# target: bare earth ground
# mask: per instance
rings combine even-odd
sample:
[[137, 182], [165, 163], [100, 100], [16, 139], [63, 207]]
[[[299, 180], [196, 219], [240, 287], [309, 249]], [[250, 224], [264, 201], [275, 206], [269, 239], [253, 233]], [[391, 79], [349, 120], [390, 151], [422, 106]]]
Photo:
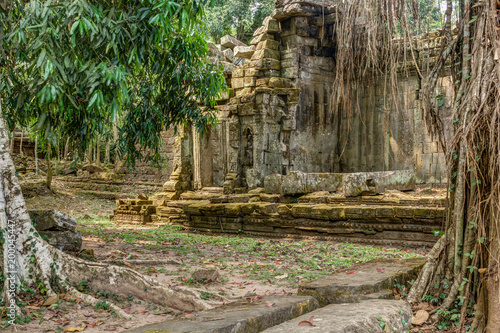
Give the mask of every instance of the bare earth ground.
[[[82, 256], [98, 261], [107, 261], [131, 267], [172, 287], [193, 289], [200, 293], [200, 297], [216, 307], [241, 298], [250, 300], [255, 296], [276, 294], [283, 295], [295, 294], [300, 281], [308, 281], [341, 270], [355, 270], [355, 265], [377, 258], [415, 257], [425, 254], [429, 249], [388, 248], [332, 242], [311, 242], [248, 238], [235, 235], [203, 235], [186, 233], [174, 226], [165, 227], [118, 225], [109, 219], [115, 206], [114, 201], [79, 194], [55, 181], [53, 193], [38, 185], [24, 185], [23, 190], [29, 209], [57, 209], [76, 218], [79, 223], [79, 229], [84, 236]], [[89, 292], [103, 300], [97, 308], [83, 304], [79, 299], [66, 297], [49, 306], [43, 306], [44, 299], [40, 296], [33, 297], [24, 307], [30, 312], [31, 321], [17, 328], [18, 331], [37, 332], [65, 332], [77, 331], [92, 332], [113, 331], [120, 332], [127, 329], [165, 320], [179, 316], [194, 316], [182, 313], [124, 295], [114, 295], [104, 290], [89, 290], [83, 280], [78, 286], [82, 291]], [[220, 276], [213, 282], [200, 282], [191, 278], [191, 273], [201, 268], [217, 269]], [[128, 321], [118, 318], [108, 310], [106, 302], [114, 302], [134, 316], [134, 320]], [[23, 181], [32, 183], [42, 180], [30, 178]], [[148, 263], [149, 259], [157, 262]]]

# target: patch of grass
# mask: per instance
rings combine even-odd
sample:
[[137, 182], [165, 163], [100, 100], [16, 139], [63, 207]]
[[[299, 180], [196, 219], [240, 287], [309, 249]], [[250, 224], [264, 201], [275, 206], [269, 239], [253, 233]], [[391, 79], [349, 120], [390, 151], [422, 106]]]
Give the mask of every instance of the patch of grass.
[[[346, 243], [266, 240], [247, 237], [240, 235], [217, 235], [195, 234], [184, 232], [180, 226], [148, 227], [125, 227], [107, 219], [91, 218], [80, 220], [78, 229], [85, 235], [96, 237], [105, 242], [117, 241], [136, 246], [138, 245], [147, 250], [155, 250], [168, 251], [169, 255], [189, 261], [191, 265], [183, 263], [177, 271], [168, 271], [163, 268], [158, 268], [155, 272], [176, 275], [192, 267], [209, 262], [217, 265], [227, 273], [239, 273], [250, 279], [261, 280], [263, 284], [270, 281], [274, 284], [296, 287], [302, 282], [309, 281], [374, 259], [387, 258], [409, 258], [421, 256], [416, 250], [404, 250]], [[143, 268], [148, 272], [150, 268]], [[189, 284], [191, 280], [183, 282]]]

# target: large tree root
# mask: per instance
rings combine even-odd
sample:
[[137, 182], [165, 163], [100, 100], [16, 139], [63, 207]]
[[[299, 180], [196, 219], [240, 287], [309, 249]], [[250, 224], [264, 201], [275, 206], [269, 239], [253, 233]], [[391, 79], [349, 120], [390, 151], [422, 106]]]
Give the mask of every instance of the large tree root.
[[[182, 311], [197, 311], [212, 308], [209, 304], [201, 300], [196, 292], [177, 290], [162, 285], [150, 278], [146, 277], [131, 269], [103, 263], [88, 262], [65, 253], [50, 245], [38, 235], [27, 212], [25, 203], [8, 149], [8, 137], [6, 133], [0, 105], [0, 228], [5, 231], [11, 228], [14, 241], [5, 241], [3, 245], [3, 260], [4, 274], [7, 275], [10, 262], [6, 259], [12, 260], [15, 272], [14, 277], [17, 293], [22, 280], [27, 286], [37, 282], [42, 282], [47, 290], [47, 296], [56, 297], [55, 289], [65, 289], [70, 293], [93, 305], [97, 304], [98, 300], [91, 295], [84, 294], [75, 289], [71, 284], [79, 283], [83, 280], [93, 289], [107, 290], [120, 295], [127, 295]], [[4, 285], [4, 298], [9, 303], [16, 298], [15, 293], [9, 293], [9, 287], [6, 281]], [[131, 317], [113, 303], [109, 306], [120, 316], [128, 318]], [[19, 308], [16, 307], [17, 314], [20, 314]]]
[[427, 260], [423, 267], [421, 272], [410, 290], [408, 297], [408, 303], [414, 304], [420, 302], [421, 300], [428, 290], [434, 276], [438, 263], [438, 259], [446, 244], [446, 235], [443, 235], [438, 241], [427, 255]]

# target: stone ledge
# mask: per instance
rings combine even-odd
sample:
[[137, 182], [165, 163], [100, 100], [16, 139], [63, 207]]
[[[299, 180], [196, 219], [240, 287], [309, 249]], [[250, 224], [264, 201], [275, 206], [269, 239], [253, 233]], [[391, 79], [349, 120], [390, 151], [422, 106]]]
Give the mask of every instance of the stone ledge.
[[[242, 301], [229, 304], [225, 306], [198, 313], [200, 316], [173, 320], [161, 323], [153, 324], [126, 331], [130, 333], [154, 333], [171, 332], [186, 333], [190, 332], [203, 333], [217, 333], [234, 332], [257, 333], [274, 326], [295, 318], [318, 308], [318, 303], [313, 297], [293, 296], [267, 296], [262, 299], [252, 303]], [[274, 307], [266, 306], [266, 302], [275, 303]]]
[[344, 271], [336, 273], [330, 276], [302, 284], [299, 288], [298, 293], [299, 295], [316, 297], [322, 307], [328, 304], [349, 303], [357, 303], [367, 295], [382, 292], [386, 290], [392, 290], [395, 283], [406, 285], [416, 276], [427, 259], [423, 256], [422, 258], [406, 259], [388, 259], [376, 260], [351, 268], [356, 271], [352, 274], [348, 274]]
[[[410, 305], [404, 301], [384, 300], [368, 300], [360, 303], [350, 304], [338, 304], [330, 305], [294, 319], [282, 324], [263, 331], [266, 333], [297, 333], [312, 332], [335, 333], [346, 332], [355, 333], [378, 332], [405, 332], [411, 328], [412, 312]], [[304, 325], [298, 325], [302, 321], [307, 321], [314, 315], [313, 321], [316, 326]]]

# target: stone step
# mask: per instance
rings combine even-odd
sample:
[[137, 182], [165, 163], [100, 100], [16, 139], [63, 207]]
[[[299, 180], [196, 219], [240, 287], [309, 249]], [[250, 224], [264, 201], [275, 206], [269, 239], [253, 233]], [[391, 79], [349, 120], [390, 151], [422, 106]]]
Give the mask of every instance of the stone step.
[[248, 301], [240, 301], [199, 313], [197, 316], [172, 320], [145, 326], [125, 331], [131, 333], [144, 333], [167, 332], [185, 333], [189, 332], [204, 333], [223, 333], [228, 332], [257, 333], [274, 326], [278, 325], [302, 315], [311, 312], [319, 307], [318, 303], [313, 297], [301, 296], [267, 296], [250, 304]]
[[[263, 331], [263, 333], [305, 333], [310, 332], [333, 333], [342, 333], [389, 332], [405, 332], [411, 328], [412, 314], [412, 310], [409, 304], [405, 301], [383, 300], [367, 300], [359, 303], [337, 304], [332, 304]], [[312, 322], [315, 326], [305, 323], [299, 325], [299, 323], [310, 320], [313, 315]]]
[[411, 259], [387, 259], [375, 260], [352, 268], [347, 271], [339, 272], [333, 274], [329, 276], [305, 283], [299, 286], [298, 295], [309, 296], [315, 297], [319, 302], [320, 306], [325, 306], [329, 304], [352, 303], [357, 303], [364, 299], [378, 297], [384, 298], [388, 297], [388, 292], [394, 288], [395, 284], [409, 286], [409, 282], [414, 279], [425, 262], [427, 258], [413, 258]]

